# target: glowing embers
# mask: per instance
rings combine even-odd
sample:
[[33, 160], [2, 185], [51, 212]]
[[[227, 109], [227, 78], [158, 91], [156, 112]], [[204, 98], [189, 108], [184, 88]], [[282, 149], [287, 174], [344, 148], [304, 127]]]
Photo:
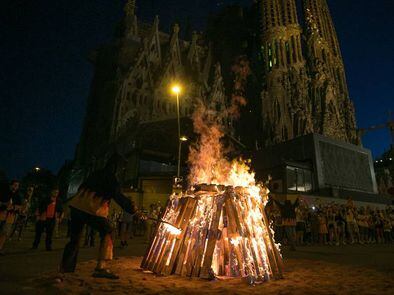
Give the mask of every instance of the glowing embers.
[[[238, 188], [211, 185], [201, 185], [181, 197], [172, 196], [163, 217], [164, 223], [160, 224], [148, 251], [143, 260], [141, 267], [159, 274], [174, 274], [197, 277], [210, 278], [214, 276], [240, 277], [247, 277], [250, 282], [265, 281], [273, 277], [281, 277], [282, 262], [278, 248], [274, 241], [264, 210], [266, 199], [266, 189], [255, 186]], [[171, 224], [177, 231], [169, 230]]]
[[179, 235], [182, 231], [178, 228], [170, 224], [166, 223], [164, 223], [163, 226], [165, 229], [165, 230], [174, 235]]

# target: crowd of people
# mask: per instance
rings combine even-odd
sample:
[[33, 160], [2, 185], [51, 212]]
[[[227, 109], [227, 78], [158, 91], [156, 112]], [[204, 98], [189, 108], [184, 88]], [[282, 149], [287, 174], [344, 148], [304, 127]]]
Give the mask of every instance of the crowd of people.
[[[19, 181], [13, 180], [0, 190], [0, 255], [4, 254], [3, 249], [7, 240], [14, 237], [20, 240], [29, 220], [35, 225], [35, 234], [31, 249], [34, 250], [38, 248], [43, 234], [45, 233], [45, 250], [52, 251], [52, 238], [59, 232], [59, 226], [63, 220], [67, 220], [67, 236], [71, 240], [65, 247], [60, 266], [60, 272], [73, 272], [76, 267], [79, 245], [85, 235], [85, 246], [91, 247], [95, 246], [95, 236], [100, 235], [100, 244], [97, 265], [93, 275], [97, 277], [116, 279], [117, 275], [112, 273], [106, 266], [106, 261], [111, 260], [114, 243], [119, 241], [119, 246], [123, 248], [128, 246], [129, 241], [135, 236], [143, 237], [147, 243], [151, 240], [164, 209], [160, 202], [150, 205], [149, 210], [142, 208], [137, 208], [133, 201], [121, 194], [119, 185], [113, 175], [104, 170], [93, 173], [80, 188], [77, 194], [69, 200], [66, 218], [58, 189], [55, 185], [46, 194], [38, 199], [32, 197], [34, 193], [34, 187], [28, 187], [22, 197]], [[350, 198], [346, 204], [331, 203], [315, 205], [309, 205], [303, 200], [298, 198], [294, 203], [289, 200], [283, 202], [272, 199], [268, 204], [266, 210], [275, 230], [275, 240], [294, 249], [299, 245], [332, 245], [388, 243], [394, 243], [394, 210], [389, 206], [385, 208], [357, 207]], [[121, 211], [110, 212], [109, 204], [111, 199], [120, 205]], [[31, 206], [33, 198], [36, 203]]]
[[[45, 248], [48, 252], [52, 250], [52, 241], [54, 237], [60, 237], [60, 227], [65, 228], [65, 236], [70, 237], [71, 232], [69, 216], [64, 216], [63, 206], [59, 196], [59, 191], [57, 187], [53, 187], [48, 196], [39, 201], [35, 208], [32, 208], [32, 199], [35, 187], [31, 186], [26, 189], [23, 195], [20, 190], [20, 184], [18, 180], [12, 180], [5, 189], [3, 189], [0, 195], [0, 255], [4, 254], [3, 248], [6, 241], [15, 238], [20, 241], [28, 224], [34, 225], [35, 234], [31, 249], [34, 250], [38, 248], [43, 234], [45, 234]], [[150, 205], [149, 210], [143, 208], [139, 209], [132, 201], [135, 213], [131, 214], [126, 211], [114, 211], [109, 218], [114, 230], [112, 234], [114, 239], [119, 241], [119, 245], [123, 248], [128, 246], [129, 240], [135, 237], [143, 237], [147, 243], [154, 233], [157, 222], [156, 222], [163, 210], [163, 208], [160, 202], [156, 203]], [[98, 232], [92, 227], [87, 225], [85, 229], [83, 246], [88, 247], [94, 247]]]
[[284, 203], [276, 201], [269, 207], [269, 215], [273, 222], [276, 241], [290, 246], [294, 250], [296, 245], [309, 245], [313, 244], [324, 245], [338, 245], [355, 244], [394, 243], [394, 210], [389, 206], [383, 209], [375, 208], [369, 206], [361, 207], [356, 207], [353, 201], [349, 199], [346, 204], [340, 204], [332, 202], [327, 204], [313, 205], [309, 205], [303, 201], [298, 199], [293, 203], [287, 200]]
[[0, 191], [0, 255], [4, 255], [4, 246], [7, 240], [16, 237], [20, 241], [27, 225], [30, 220], [35, 224], [35, 235], [31, 249], [33, 250], [38, 248], [43, 233], [45, 233], [45, 246], [47, 251], [51, 251], [53, 235], [57, 231], [63, 215], [63, 208], [59, 196], [59, 188], [53, 187], [49, 194], [38, 201], [35, 208], [32, 208], [32, 198], [34, 191], [34, 186], [29, 186], [23, 195], [20, 190], [20, 182], [17, 180], [13, 180], [7, 185], [3, 185]]
[[143, 208], [139, 209], [133, 202], [133, 205], [135, 209], [135, 213], [132, 215], [124, 211], [116, 212], [110, 217], [112, 221], [113, 225], [116, 230], [113, 235], [117, 236], [120, 240], [120, 246], [123, 248], [128, 246], [128, 240], [134, 237], [144, 237], [147, 244], [151, 239], [154, 234], [157, 225], [157, 221], [160, 217], [163, 212], [163, 208], [160, 202], [154, 203], [150, 205], [149, 210]]

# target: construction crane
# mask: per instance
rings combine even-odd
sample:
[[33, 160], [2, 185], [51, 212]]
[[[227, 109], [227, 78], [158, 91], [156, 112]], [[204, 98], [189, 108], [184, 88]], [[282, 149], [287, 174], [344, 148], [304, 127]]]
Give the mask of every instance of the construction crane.
[[391, 112], [389, 112], [389, 120], [385, 123], [377, 125], [373, 125], [369, 127], [365, 128], [361, 128], [357, 129], [358, 134], [360, 139], [367, 133], [373, 131], [381, 129], [388, 128], [390, 132], [391, 136], [391, 148], [394, 149], [394, 120], [392, 119]]

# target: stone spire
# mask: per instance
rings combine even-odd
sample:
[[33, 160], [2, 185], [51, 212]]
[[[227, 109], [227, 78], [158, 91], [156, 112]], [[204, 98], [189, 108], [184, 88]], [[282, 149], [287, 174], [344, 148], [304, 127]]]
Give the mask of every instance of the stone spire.
[[292, 24], [297, 24], [298, 26], [298, 20], [296, 4], [294, 0], [281, 0], [282, 19], [283, 24], [287, 25]]
[[353, 104], [349, 98], [344, 66], [340, 51], [339, 42], [326, 0], [304, 0], [303, 3], [304, 14], [306, 18], [305, 25], [306, 25], [307, 57], [311, 74], [311, 94], [314, 123], [314, 131], [325, 135], [350, 142], [357, 143], [357, 138], [354, 131], [356, 127]]
[[267, 139], [266, 144], [276, 143], [288, 140], [298, 136], [312, 132], [312, 127], [310, 109], [308, 102], [308, 81], [302, 49], [301, 40], [301, 35], [302, 31], [298, 21], [296, 4], [295, 0], [260, 0], [261, 16], [261, 55], [262, 57], [266, 84], [263, 89], [261, 96], [262, 100], [264, 126], [263, 127], [264, 138]]
[[127, 0], [127, 1], [124, 7], [124, 12], [127, 17], [133, 17], [135, 15], [136, 1], [134, 0]]
[[127, 0], [127, 1], [124, 7], [124, 15], [125, 35], [127, 37], [133, 37], [138, 36], [138, 22], [136, 14], [135, 15], [136, 9], [136, 1], [134, 0]]

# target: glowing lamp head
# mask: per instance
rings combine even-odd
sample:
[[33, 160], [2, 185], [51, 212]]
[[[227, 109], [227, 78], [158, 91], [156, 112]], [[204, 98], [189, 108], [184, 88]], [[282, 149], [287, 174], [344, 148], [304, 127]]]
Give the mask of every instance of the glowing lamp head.
[[181, 136], [180, 139], [180, 141], [185, 142], [189, 139], [185, 136]]
[[172, 84], [171, 91], [173, 94], [179, 94], [181, 92], [181, 88], [180, 85], [176, 84], [174, 84], [173, 86]]

